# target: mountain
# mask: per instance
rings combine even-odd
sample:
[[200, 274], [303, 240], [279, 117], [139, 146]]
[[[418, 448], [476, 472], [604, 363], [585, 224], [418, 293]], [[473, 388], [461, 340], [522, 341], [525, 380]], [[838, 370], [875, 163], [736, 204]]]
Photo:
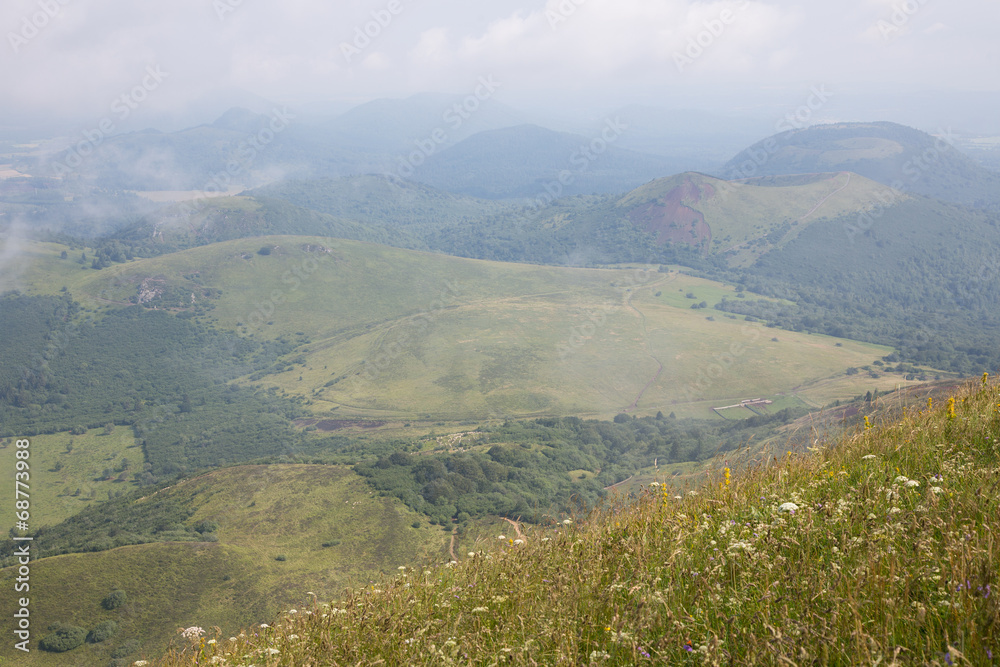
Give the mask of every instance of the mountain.
[[820, 172], [851, 171], [904, 192], [923, 195], [951, 202], [978, 207], [1000, 207], [1000, 174], [988, 170], [952, 146], [953, 139], [947, 135], [933, 136], [915, 129], [889, 122], [840, 123], [787, 131], [762, 140], [737, 155], [721, 171], [727, 179]]
[[449, 148], [431, 153], [422, 164], [411, 163], [411, 170], [404, 169], [404, 177], [412, 170], [412, 179], [452, 192], [483, 198], [521, 198], [550, 201], [563, 195], [624, 192], [648, 180], [671, 173], [678, 163], [668, 158], [620, 148], [615, 145], [626, 129], [613, 120], [608, 120], [593, 137], [557, 132], [534, 125], [524, 125], [479, 133]]
[[485, 85], [480, 83], [473, 94], [466, 96], [431, 93], [422, 93], [403, 99], [382, 98], [362, 104], [329, 121], [315, 125], [329, 140], [352, 150], [393, 155], [406, 154], [413, 150], [415, 142], [428, 139], [436, 130], [445, 134], [445, 140], [433, 142], [447, 147], [477, 133], [521, 124], [525, 121], [523, 114], [492, 98], [495, 84]]
[[[617, 147], [668, 157], [678, 165], [673, 171], [698, 171], [713, 172], [730, 159], [733, 154], [771, 132], [773, 125], [752, 118], [723, 116], [702, 110], [686, 109], [670, 109], [638, 105], [629, 105], [609, 114], [609, 118], [618, 119], [626, 128], [616, 143]], [[600, 123], [581, 134], [588, 136], [601, 130]]]
[[[326, 214], [382, 227], [386, 226], [411, 232], [428, 231], [452, 224], [466, 225], [479, 224], [485, 219], [510, 213], [517, 208], [509, 204], [453, 194], [419, 183], [383, 175], [370, 174], [343, 178], [287, 181], [263, 186], [246, 193], [256, 197], [286, 200], [296, 205]], [[274, 233], [285, 233], [276, 229]]]

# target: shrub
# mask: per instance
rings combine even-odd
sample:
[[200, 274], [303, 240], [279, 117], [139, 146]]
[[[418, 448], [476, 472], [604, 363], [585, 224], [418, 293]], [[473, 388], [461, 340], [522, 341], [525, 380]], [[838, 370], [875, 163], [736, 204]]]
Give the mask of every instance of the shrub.
[[101, 604], [104, 609], [109, 610], [113, 610], [119, 608], [127, 602], [127, 594], [122, 590], [114, 590], [102, 600]]
[[286, 556], [282, 554], [280, 555], [275, 556], [275, 560], [281, 562], [283, 562], [287, 560]]
[[110, 638], [116, 634], [118, 630], [117, 622], [110, 620], [101, 623], [91, 629], [85, 640], [90, 643], [100, 643]]
[[111, 654], [111, 658], [118, 659], [123, 658], [139, 650], [140, 646], [138, 640], [132, 639], [125, 642], [120, 646], [113, 650]]
[[39, 643], [39, 648], [46, 651], [59, 653], [68, 651], [78, 647], [84, 643], [87, 633], [85, 629], [77, 626], [59, 624], [55, 624], [53, 632], [41, 639]]

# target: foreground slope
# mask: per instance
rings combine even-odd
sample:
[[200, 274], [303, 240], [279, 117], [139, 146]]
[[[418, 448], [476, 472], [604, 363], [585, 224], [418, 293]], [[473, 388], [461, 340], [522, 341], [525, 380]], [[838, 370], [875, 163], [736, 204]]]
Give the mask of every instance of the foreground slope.
[[1000, 617], [997, 571], [1000, 502], [992, 491], [1000, 458], [1000, 387], [990, 386], [966, 386], [946, 405], [855, 434], [802, 455], [788, 455], [767, 465], [756, 460], [744, 471], [720, 470], [718, 476], [680, 496], [652, 484], [637, 503], [609, 507], [578, 524], [569, 522], [503, 540], [494, 550], [472, 553], [450, 567], [405, 572], [376, 586], [354, 591], [302, 613], [282, 615], [274, 624], [210, 645], [192, 644], [160, 664], [172, 666], [218, 662], [265, 665], [486, 664], [754, 664], [991, 664], [1000, 651], [996, 630]]

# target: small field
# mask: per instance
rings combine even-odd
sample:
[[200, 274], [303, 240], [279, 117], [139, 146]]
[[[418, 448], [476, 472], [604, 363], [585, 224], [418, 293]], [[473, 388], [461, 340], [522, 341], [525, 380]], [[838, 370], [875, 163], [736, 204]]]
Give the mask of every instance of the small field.
[[[30, 437], [30, 493], [32, 530], [61, 522], [90, 505], [108, 499], [111, 494], [126, 493], [133, 490], [133, 474], [142, 471], [145, 461], [142, 448], [136, 444], [132, 429], [127, 427], [115, 427], [111, 434], [105, 435], [102, 429], [92, 429], [81, 435], [66, 433]], [[0, 449], [0, 469], [13, 471], [15, 466], [15, 450], [13, 438], [8, 440]], [[0, 495], [13, 499], [15, 482], [13, 474], [0, 476]], [[6, 524], [13, 525], [15, 508], [11, 502], [3, 508]]]

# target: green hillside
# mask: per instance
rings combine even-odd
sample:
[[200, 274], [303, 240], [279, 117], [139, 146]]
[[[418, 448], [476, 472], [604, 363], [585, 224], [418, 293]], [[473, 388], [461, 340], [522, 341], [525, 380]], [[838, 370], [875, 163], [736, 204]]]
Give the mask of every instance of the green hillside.
[[[341, 218], [359, 221], [368, 225], [386, 226], [409, 231], [418, 230], [424, 233], [451, 224], [470, 224], [479, 223], [489, 217], [511, 212], [516, 207], [503, 203], [452, 194], [418, 183], [371, 174], [337, 179], [321, 179], [305, 181], [286, 181], [257, 188], [250, 192], [254, 197], [285, 200], [299, 206]], [[274, 230], [275, 233], [289, 233], [293, 230]], [[345, 236], [342, 234], [326, 234], [332, 236]]]
[[912, 128], [888, 122], [869, 123], [838, 123], [788, 131], [761, 141], [734, 157], [723, 169], [726, 178], [734, 179], [791, 174], [850, 171], [903, 191], [957, 203], [985, 208], [1000, 205], [1000, 174], [988, 170], [952, 146], [948, 136], [936, 137]]
[[775, 460], [719, 461], [712, 477], [692, 480], [685, 492], [650, 483], [637, 500], [611, 503], [598, 512], [527, 531], [508, 529], [492, 545], [470, 551], [449, 567], [409, 569], [379, 583], [315, 603], [312, 614], [282, 614], [268, 627], [205, 646], [195, 641], [158, 664], [170, 667], [199, 664], [217, 657], [231, 664], [252, 658], [257, 665], [636, 664], [848, 665], [869, 664], [988, 665], [1000, 654], [996, 630], [1000, 615], [996, 592], [998, 496], [983, 491], [993, 483], [1000, 454], [1000, 390], [993, 386], [961, 388], [948, 404], [909, 415]]
[[[144, 306], [191, 307], [185, 303], [164, 301], [167, 295], [197, 288], [216, 290], [209, 316], [221, 329], [235, 330], [248, 341], [276, 340], [296, 347], [283, 360], [249, 378], [311, 401], [310, 411], [348, 417], [478, 419], [496, 416], [583, 414], [610, 417], [622, 410], [697, 412], [709, 417], [711, 405], [692, 406], [693, 400], [724, 400], [785, 393], [805, 382], [844, 373], [847, 367], [867, 365], [890, 349], [790, 333], [775, 343], [757, 325], [710, 314], [712, 308], [725, 293], [736, 298], [735, 288], [680, 277], [676, 272], [576, 269], [482, 262], [347, 241], [304, 237], [271, 237], [222, 243], [120, 265], [94, 273], [77, 287], [77, 297], [127, 303], [154, 279], [157, 286]], [[679, 290], [694, 296], [680, 307], [668, 295]], [[713, 362], [723, 364], [722, 376], [709, 380]]]
[[[36, 650], [16, 664], [47, 665], [105, 665], [119, 647], [137, 644], [125, 665], [143, 654], [161, 653], [175, 636], [176, 626], [196, 623], [234, 633], [252, 623], [268, 621], [281, 610], [308, 600], [309, 591], [325, 599], [345, 588], [394, 571], [399, 566], [443, 557], [448, 548], [447, 535], [397, 501], [375, 496], [359, 476], [337, 466], [275, 465], [228, 468], [194, 478], [132, 502], [135, 512], [142, 514], [145, 505], [168, 503], [183, 508], [183, 525], [200, 531], [200, 541], [159, 543], [125, 547], [94, 554], [76, 554], [37, 559], [31, 565], [32, 624], [37, 640], [45, 636], [48, 625], [58, 622], [89, 628], [113, 619], [119, 627], [113, 639], [59, 654]], [[100, 603], [112, 590], [124, 590], [128, 599], [123, 607], [107, 611]], [[15, 568], [4, 568], [0, 576], [6, 587], [16, 575]], [[16, 654], [8, 641], [0, 650], [0, 659], [12, 659]], [[13, 614], [14, 597], [8, 596], [3, 605], [4, 614]], [[108, 522], [101, 530], [113, 530], [117, 524]]]
[[756, 179], [730, 182], [697, 173], [688, 173], [654, 181], [631, 192], [617, 202], [617, 207], [625, 211], [633, 224], [655, 235], [659, 244], [674, 243], [695, 246], [707, 253], [724, 254], [729, 265], [746, 265], [768, 250], [786, 244], [808, 226], [818, 221], [854, 215], [870, 206], [885, 188], [876, 182], [851, 173], [829, 173], [791, 179]]

